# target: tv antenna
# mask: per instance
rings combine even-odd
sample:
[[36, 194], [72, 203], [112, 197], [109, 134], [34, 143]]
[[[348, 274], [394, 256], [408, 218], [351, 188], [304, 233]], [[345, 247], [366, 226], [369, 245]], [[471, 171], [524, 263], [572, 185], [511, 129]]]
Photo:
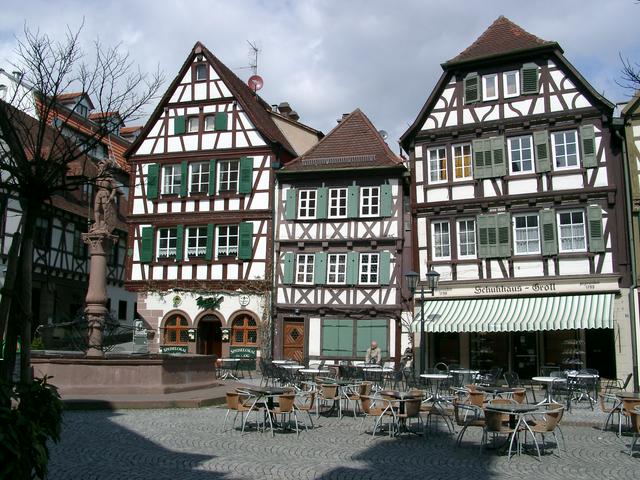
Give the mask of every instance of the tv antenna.
[[253, 72], [253, 75], [257, 75], [258, 57], [260, 50], [257, 46], [255, 41], [253, 42], [246, 40], [251, 49], [249, 53], [250, 57], [250, 61], [249, 68], [251, 68]]

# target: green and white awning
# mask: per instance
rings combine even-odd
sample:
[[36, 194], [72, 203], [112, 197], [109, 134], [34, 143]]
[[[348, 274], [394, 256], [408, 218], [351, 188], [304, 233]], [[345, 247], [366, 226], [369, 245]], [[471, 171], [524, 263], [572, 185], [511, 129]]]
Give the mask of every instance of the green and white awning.
[[[578, 329], [613, 328], [613, 315], [612, 308], [614, 294], [573, 295], [542, 297], [496, 298], [453, 300], [435, 300], [424, 303], [424, 329], [428, 332], [507, 332]], [[412, 331], [420, 331], [420, 309], [417, 305], [416, 318], [412, 324]]]

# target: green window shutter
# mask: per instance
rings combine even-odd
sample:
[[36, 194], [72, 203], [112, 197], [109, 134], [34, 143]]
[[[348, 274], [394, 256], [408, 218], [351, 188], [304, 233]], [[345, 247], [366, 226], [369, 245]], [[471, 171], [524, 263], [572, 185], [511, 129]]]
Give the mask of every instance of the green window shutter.
[[359, 264], [359, 254], [353, 251], [349, 251], [347, 254], [346, 277], [346, 281], [347, 285], [357, 285], [358, 281], [359, 271], [358, 272]]
[[321, 353], [325, 356], [332, 356], [345, 357], [353, 355], [353, 321], [344, 319], [325, 319], [322, 323], [322, 346]]
[[215, 225], [213, 224], [207, 224], [207, 232], [206, 253], [205, 258], [210, 262], [213, 258], [213, 253], [214, 239]]
[[238, 254], [238, 258], [242, 260], [250, 260], [252, 256], [253, 238], [253, 222], [243, 222], [239, 224], [239, 237]]
[[549, 172], [551, 169], [550, 157], [549, 152], [548, 131], [545, 130], [541, 131], [535, 131], [533, 134], [535, 149], [536, 172]]
[[251, 193], [253, 185], [253, 157], [241, 157], [239, 165], [239, 171], [238, 192], [242, 194], [247, 194]]
[[375, 340], [382, 351], [383, 358], [388, 357], [388, 328], [387, 321], [382, 319], [367, 319], [363, 320], [356, 320], [356, 357], [364, 357], [368, 348], [370, 347], [371, 342]]
[[314, 260], [314, 283], [317, 285], [321, 285], [326, 283], [327, 263], [327, 253], [323, 252], [316, 252]]
[[522, 66], [521, 73], [521, 94], [537, 94], [539, 89], [538, 80], [538, 67], [536, 63], [527, 63]]
[[294, 275], [294, 252], [287, 252], [284, 254], [283, 265], [283, 284], [289, 285], [293, 283]]
[[188, 192], [188, 162], [186, 161], [182, 161], [181, 164], [181, 180], [180, 193], [180, 197], [186, 197]]
[[467, 104], [477, 102], [480, 100], [480, 78], [476, 72], [467, 74], [464, 80], [464, 103]]
[[184, 116], [176, 116], [174, 119], [174, 135], [184, 134], [186, 131], [186, 117]]
[[209, 163], [209, 179], [208, 194], [211, 195], [215, 195], [216, 187], [216, 160], [212, 159], [211, 159]]
[[590, 168], [597, 167], [597, 160], [595, 148], [595, 131], [593, 125], [584, 125], [580, 127], [580, 133], [581, 137], [583, 166], [586, 168]]
[[511, 215], [508, 213], [501, 213], [496, 215], [497, 233], [497, 256], [503, 258], [511, 256]]
[[143, 227], [141, 231], [141, 237], [140, 260], [143, 263], [150, 263], [153, 259], [154, 233], [153, 227]]
[[286, 193], [285, 214], [285, 220], [294, 220], [296, 217], [296, 213], [297, 201], [296, 203], [297, 192], [295, 188], [289, 188]]
[[226, 131], [228, 128], [228, 114], [224, 112], [220, 112], [215, 114], [214, 121], [214, 130], [217, 131]]
[[505, 148], [505, 140], [504, 136], [498, 136], [490, 139], [490, 143], [492, 155], [492, 177], [501, 177], [506, 175]]
[[347, 212], [348, 218], [359, 218], [359, 186], [352, 185], [348, 187]]
[[380, 252], [379, 261], [379, 281], [380, 285], [389, 285], [390, 281], [391, 269], [391, 259], [390, 252], [385, 250]]
[[495, 215], [479, 215], [477, 218], [478, 242], [478, 258], [489, 258], [495, 256], [495, 250], [497, 246], [496, 222]]
[[473, 175], [475, 179], [479, 179], [490, 178], [492, 175], [491, 148], [491, 141], [488, 139], [475, 139], [472, 143], [474, 163], [473, 168]]
[[380, 208], [381, 216], [386, 217], [392, 216], [393, 203], [392, 190], [392, 185], [385, 184], [380, 186], [380, 192], [381, 204]]
[[328, 211], [328, 188], [324, 187], [317, 188], [316, 199], [316, 219], [326, 219]]
[[176, 252], [175, 261], [178, 262], [182, 261], [184, 257], [184, 226], [179, 224], [176, 228]]
[[547, 256], [557, 255], [558, 251], [558, 247], [556, 237], [556, 222], [555, 211], [551, 209], [544, 209], [539, 212], [539, 222], [542, 230], [541, 234], [541, 247], [542, 255]]
[[149, 164], [147, 172], [147, 199], [158, 199], [159, 175], [159, 170], [160, 166], [157, 164]]
[[596, 253], [605, 251], [605, 246], [603, 233], [602, 216], [602, 210], [600, 206], [596, 205], [591, 205], [587, 207], [589, 243], [589, 251]]

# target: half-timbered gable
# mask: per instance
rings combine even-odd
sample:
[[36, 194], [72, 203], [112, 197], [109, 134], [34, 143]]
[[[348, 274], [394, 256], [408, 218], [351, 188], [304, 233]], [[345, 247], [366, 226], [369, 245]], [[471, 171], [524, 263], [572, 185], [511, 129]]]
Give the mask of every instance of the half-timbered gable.
[[274, 344], [275, 354], [299, 359], [306, 357], [330, 359], [363, 357], [371, 339], [378, 339], [386, 356], [395, 357], [399, 349], [400, 334], [402, 259], [404, 244], [403, 217], [405, 168], [400, 158], [393, 154], [365, 115], [359, 109], [343, 118], [333, 131], [307, 152], [278, 171], [276, 250], [276, 301], [279, 329]]
[[[625, 228], [624, 183], [619, 143], [612, 130], [613, 105], [596, 91], [566, 59], [559, 44], [538, 38], [501, 16], [468, 48], [442, 65], [443, 75], [410, 129], [401, 137], [402, 146], [411, 154], [412, 176], [412, 203], [415, 213], [415, 263], [423, 273], [432, 268], [440, 273], [441, 286], [436, 292], [436, 298], [488, 297], [522, 291], [523, 295], [605, 292], [617, 293], [629, 284], [629, 259]], [[528, 375], [542, 362], [561, 363], [561, 359], [540, 351], [519, 372]], [[504, 361], [504, 368], [518, 368], [514, 357]], [[426, 327], [435, 333], [440, 327], [430, 322]], [[574, 333], [584, 345], [586, 332]], [[608, 317], [611, 336], [614, 323], [612, 312]], [[545, 340], [540, 336], [528, 341], [541, 343]], [[504, 331], [517, 331], [503, 324]]]
[[[143, 315], [150, 324], [163, 331], [165, 322], [175, 320], [164, 315], [175, 306], [165, 301], [166, 291], [183, 290], [199, 297], [204, 292], [212, 295], [237, 290], [250, 293], [252, 323], [263, 322], [269, 297], [272, 248], [273, 170], [298, 155], [283, 132], [274, 122], [270, 105], [265, 102], [201, 44], [197, 43], [128, 153], [132, 172], [130, 210], [131, 240], [127, 287], [145, 293]], [[209, 312], [218, 316], [213, 331], [210, 324], [190, 346], [191, 351], [222, 354], [219, 331], [223, 325], [231, 327], [233, 308], [228, 301], [221, 306], [221, 312]], [[188, 342], [161, 334], [160, 345], [186, 347]], [[194, 323], [201, 309], [182, 313]], [[236, 346], [257, 348], [257, 339], [253, 338], [248, 344], [240, 342]], [[211, 347], [214, 329], [216, 333], [216, 352]], [[163, 292], [154, 297], [149, 290]]]

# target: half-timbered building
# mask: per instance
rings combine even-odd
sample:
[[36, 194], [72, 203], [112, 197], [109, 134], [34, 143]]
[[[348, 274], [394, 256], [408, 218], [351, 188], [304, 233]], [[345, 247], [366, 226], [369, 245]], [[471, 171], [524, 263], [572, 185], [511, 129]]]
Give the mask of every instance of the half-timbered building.
[[315, 143], [320, 133], [297, 122], [290, 109], [275, 111], [198, 41], [127, 154], [132, 171], [129, 210], [130, 255], [127, 266], [127, 286], [138, 293], [138, 312], [157, 333], [150, 343], [152, 351], [201, 353], [205, 354], [255, 356], [260, 345], [270, 345], [271, 317], [274, 186], [273, 170], [297, 156], [305, 146]]
[[[599, 94], [564, 56], [558, 43], [539, 39], [503, 17], [499, 17], [476, 41], [456, 57], [442, 64], [443, 74], [413, 124], [400, 139], [404, 149], [410, 153], [412, 173], [411, 196], [415, 237], [414, 262], [423, 279], [431, 267], [440, 273], [440, 285], [432, 298], [428, 294], [423, 309], [430, 361], [445, 361], [481, 368], [495, 365], [531, 378], [545, 365], [595, 368], [608, 377], [629, 372], [632, 364], [630, 321], [627, 296], [630, 280], [621, 144], [612, 131], [613, 105]], [[416, 328], [420, 326], [418, 304]]]
[[277, 322], [274, 349], [274, 356], [295, 359], [351, 360], [363, 358], [372, 340], [377, 340], [385, 359], [397, 359], [400, 349], [402, 301], [401, 288], [405, 229], [404, 217], [406, 169], [401, 159], [391, 151], [369, 120], [359, 109], [343, 118], [331, 132], [307, 152], [279, 170], [276, 209], [276, 255], [278, 259], [275, 276]]

